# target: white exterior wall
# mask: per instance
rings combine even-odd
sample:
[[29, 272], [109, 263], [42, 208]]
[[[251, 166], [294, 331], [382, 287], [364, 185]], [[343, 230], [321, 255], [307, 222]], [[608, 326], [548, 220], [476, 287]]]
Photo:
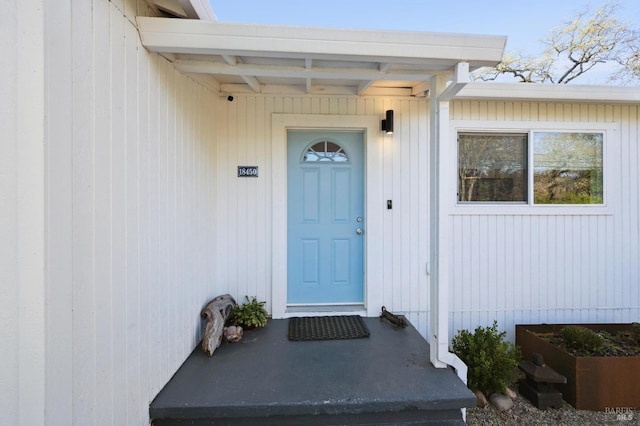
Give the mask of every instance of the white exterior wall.
[[148, 14], [145, 1], [113, 2], [99, 0], [92, 2], [58, 2], [49, 9], [48, 53], [47, 216], [47, 422], [51, 424], [148, 424], [148, 405], [200, 340], [200, 310], [206, 302], [220, 292], [213, 279], [215, 267], [215, 129], [214, 120], [217, 98], [208, 90], [176, 71], [165, 58], [147, 52], [141, 45], [135, 25], [135, 16]]
[[44, 423], [44, 406], [45, 362], [43, 354], [45, 341], [44, 216], [44, 95], [43, 13], [42, 1], [26, 1], [3, 2], [0, 17], [0, 130], [0, 425], [35, 425]]
[[460, 329], [474, 329], [478, 326], [492, 325], [494, 318], [512, 341], [514, 337], [514, 324], [542, 323], [632, 322], [640, 320], [640, 194], [639, 113], [638, 105], [619, 105], [486, 101], [457, 101], [452, 104], [451, 113], [452, 120], [486, 123], [498, 130], [504, 122], [530, 122], [533, 127], [539, 122], [602, 124], [615, 128], [606, 143], [611, 144], [605, 164], [605, 179], [609, 178], [606, 196], [608, 212], [584, 215], [588, 208], [578, 208], [558, 214], [534, 214], [535, 207], [528, 209], [525, 214], [452, 214], [451, 263], [450, 337]]
[[[272, 191], [283, 191], [284, 188], [272, 187], [272, 155], [286, 155], [272, 148], [272, 114], [314, 114], [354, 116], [375, 115], [382, 119], [387, 108], [395, 110], [395, 131], [393, 137], [376, 134], [376, 146], [382, 148], [380, 182], [382, 196], [373, 202], [380, 210], [374, 213], [382, 216], [383, 229], [376, 232], [383, 239], [373, 244], [380, 244], [381, 276], [365, 278], [383, 290], [379, 300], [391, 311], [405, 314], [425, 337], [426, 335], [429, 301], [426, 268], [428, 257], [428, 101], [424, 99], [408, 99], [302, 96], [252, 96], [238, 95], [233, 102], [224, 101], [220, 108], [221, 129], [216, 167], [217, 171], [218, 216], [216, 226], [218, 236], [216, 281], [227, 286], [225, 290], [239, 299], [254, 295], [272, 305], [273, 286], [284, 285], [281, 281], [272, 283], [272, 238], [286, 238], [282, 235], [272, 235]], [[236, 178], [237, 165], [258, 165], [260, 173], [259, 179]], [[286, 206], [275, 206], [275, 211], [286, 214]], [[393, 200], [393, 210], [386, 210], [387, 199]], [[374, 306], [369, 309], [378, 314], [381, 306]], [[368, 178], [375, 175], [369, 170]]]
[[5, 5], [0, 17], [3, 51], [0, 67], [0, 121], [4, 141], [0, 145], [0, 275], [2, 282], [0, 308], [0, 425], [147, 425], [149, 404], [200, 340], [200, 310], [207, 301], [222, 291], [215, 284], [215, 113], [218, 100], [210, 91], [176, 71], [166, 59], [147, 52], [140, 44], [134, 16], [148, 14], [146, 2], [97, 0], [70, 2], [15, 1]]

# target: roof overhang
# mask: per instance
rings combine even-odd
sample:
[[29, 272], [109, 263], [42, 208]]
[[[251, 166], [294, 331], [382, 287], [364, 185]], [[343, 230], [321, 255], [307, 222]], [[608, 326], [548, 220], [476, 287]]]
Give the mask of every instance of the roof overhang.
[[527, 101], [542, 101], [600, 103], [625, 103], [636, 104], [640, 103], [640, 87], [601, 86], [581, 85], [538, 84], [528, 83], [513, 83], [480, 82], [466, 84], [456, 96], [456, 99], [493, 99]]
[[184, 19], [138, 17], [138, 25], [143, 45], [149, 50], [165, 55], [183, 72], [210, 76], [210, 80], [220, 92], [290, 93], [355, 94], [362, 95], [377, 94], [422, 96], [428, 91], [431, 79], [438, 74], [452, 75], [457, 64], [467, 63], [470, 71], [485, 66], [494, 66], [502, 60], [507, 37], [497, 36], [419, 32], [381, 31], [244, 24]]

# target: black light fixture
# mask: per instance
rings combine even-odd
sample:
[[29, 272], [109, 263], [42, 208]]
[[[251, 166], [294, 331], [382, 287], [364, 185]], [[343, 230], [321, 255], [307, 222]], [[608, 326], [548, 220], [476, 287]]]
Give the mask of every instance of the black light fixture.
[[386, 134], [393, 134], [394, 128], [394, 111], [392, 110], [387, 110], [385, 115], [385, 119], [382, 120], [381, 124], [382, 130], [386, 132]]

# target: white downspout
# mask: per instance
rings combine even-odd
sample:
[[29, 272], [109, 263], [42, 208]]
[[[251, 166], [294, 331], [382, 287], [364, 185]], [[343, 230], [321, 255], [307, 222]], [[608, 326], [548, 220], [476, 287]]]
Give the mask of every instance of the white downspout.
[[451, 224], [449, 212], [449, 202], [455, 193], [453, 178], [454, 174], [450, 169], [452, 144], [449, 132], [449, 102], [469, 81], [469, 64], [462, 62], [456, 65], [453, 81], [447, 86], [445, 78], [437, 76], [432, 80], [430, 102], [431, 141], [430, 188], [431, 210], [432, 217], [430, 225], [431, 233], [431, 253], [430, 263], [432, 267], [430, 273], [430, 359], [433, 365], [438, 368], [453, 367], [461, 380], [467, 384], [467, 366], [454, 354], [450, 352], [448, 347], [449, 339], [448, 323], [449, 305], [449, 263]]

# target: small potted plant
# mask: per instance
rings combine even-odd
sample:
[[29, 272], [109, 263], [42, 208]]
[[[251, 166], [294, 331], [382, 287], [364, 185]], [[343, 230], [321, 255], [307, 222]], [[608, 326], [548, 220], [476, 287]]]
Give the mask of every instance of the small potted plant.
[[269, 314], [265, 308], [266, 301], [258, 302], [256, 297], [252, 297], [251, 300], [246, 295], [245, 298], [246, 302], [241, 305], [237, 305], [234, 309], [233, 315], [235, 324], [242, 327], [246, 330], [265, 326], [269, 318]]

